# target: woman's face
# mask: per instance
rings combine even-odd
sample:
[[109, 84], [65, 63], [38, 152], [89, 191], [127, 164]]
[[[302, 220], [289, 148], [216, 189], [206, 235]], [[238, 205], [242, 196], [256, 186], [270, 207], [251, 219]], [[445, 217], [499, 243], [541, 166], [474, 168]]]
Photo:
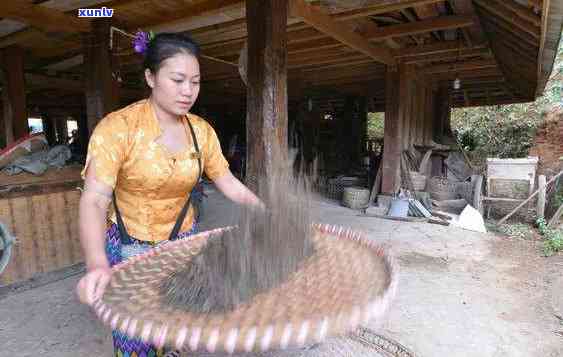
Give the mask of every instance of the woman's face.
[[161, 109], [173, 115], [181, 116], [189, 112], [198, 97], [200, 86], [200, 72], [198, 60], [195, 56], [181, 52], [163, 61], [155, 75], [147, 69], [145, 75], [148, 84], [152, 90], [152, 98]]

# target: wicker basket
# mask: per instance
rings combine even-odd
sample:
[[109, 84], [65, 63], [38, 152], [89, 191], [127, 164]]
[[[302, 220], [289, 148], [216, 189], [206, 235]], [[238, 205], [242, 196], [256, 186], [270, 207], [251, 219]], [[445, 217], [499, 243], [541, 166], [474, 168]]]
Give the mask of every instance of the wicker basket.
[[370, 194], [370, 190], [360, 187], [345, 187], [343, 190], [343, 194], [342, 203], [343, 205], [352, 209], [364, 209], [368, 207], [369, 203]]
[[348, 187], [357, 186], [362, 186], [362, 180], [357, 177], [338, 177], [340, 178], [329, 179], [326, 187], [327, 193], [328, 198], [340, 201], [343, 197], [344, 188]]
[[434, 177], [429, 180], [428, 185], [428, 191], [430, 194], [432, 199], [440, 201], [447, 200], [452, 200], [458, 198], [457, 189], [457, 183], [449, 181], [445, 178], [441, 177]]
[[218, 353], [263, 352], [276, 349], [287, 350], [313, 345], [331, 337], [343, 335], [354, 330], [361, 324], [381, 322], [395, 293], [397, 282], [397, 266], [383, 248], [362, 233], [341, 227], [314, 224], [312, 237], [315, 245], [315, 254], [306, 260], [294, 274], [280, 285], [266, 292], [256, 295], [251, 301], [240, 305], [232, 311], [209, 314], [199, 314], [165, 304], [159, 289], [161, 281], [177, 270], [185, 268], [192, 259], [199, 254], [211, 235], [222, 235], [228, 229], [237, 229], [232, 227], [223, 228], [194, 235], [190, 239], [166, 243], [148, 252], [132, 258], [113, 267], [112, 279], [105, 291], [103, 298], [93, 305], [96, 313], [103, 323], [128, 335], [153, 344], [157, 347], [167, 347], [182, 351]]
[[418, 191], [422, 191], [425, 189], [427, 180], [425, 175], [423, 175], [415, 171], [409, 171], [410, 177], [413, 187], [414, 190]]

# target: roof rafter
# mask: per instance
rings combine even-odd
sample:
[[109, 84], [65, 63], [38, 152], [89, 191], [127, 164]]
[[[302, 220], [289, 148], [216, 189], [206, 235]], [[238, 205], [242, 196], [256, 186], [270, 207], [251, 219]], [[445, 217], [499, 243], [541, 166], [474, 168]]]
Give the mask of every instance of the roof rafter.
[[372, 41], [379, 41], [389, 38], [405, 36], [441, 30], [462, 28], [472, 26], [474, 22], [471, 16], [444, 16], [438, 18], [408, 23], [377, 28], [370, 32], [365, 34], [366, 38], [368, 38]]
[[345, 26], [331, 18], [330, 16], [323, 13], [301, 0], [290, 0], [289, 6], [291, 14], [300, 18], [304, 21], [318, 30], [356, 50], [372, 58], [377, 61], [392, 65], [396, 63], [390, 51], [387, 47], [379, 47], [369, 43], [367, 39], [351, 31]]

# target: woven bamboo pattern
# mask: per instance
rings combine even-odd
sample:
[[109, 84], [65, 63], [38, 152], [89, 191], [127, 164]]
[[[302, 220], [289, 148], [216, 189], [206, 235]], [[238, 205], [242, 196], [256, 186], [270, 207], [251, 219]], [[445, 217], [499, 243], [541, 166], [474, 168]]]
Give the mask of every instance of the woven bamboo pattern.
[[313, 238], [317, 252], [302, 263], [299, 269], [285, 282], [274, 289], [256, 296], [251, 301], [223, 314], [200, 315], [162, 305], [158, 284], [173, 271], [182, 267], [201, 250], [210, 236], [223, 234], [229, 227], [208, 231], [194, 236], [189, 240], [166, 243], [145, 254], [133, 258], [113, 267], [114, 274], [103, 298], [94, 304], [96, 314], [106, 325], [147, 342], [180, 350], [235, 353], [244, 352], [260, 352], [277, 349], [297, 348], [320, 342], [331, 336], [336, 336], [353, 330], [362, 324], [375, 319], [381, 319], [395, 293], [397, 282], [397, 268], [393, 260], [383, 249], [359, 232], [339, 227], [315, 224]]
[[345, 187], [343, 190], [343, 197], [342, 201], [343, 205], [352, 209], [364, 209], [369, 206], [370, 190], [365, 188], [357, 187]]
[[357, 177], [342, 177], [340, 178], [329, 179], [327, 185], [327, 197], [331, 199], [338, 200], [342, 200], [343, 196], [344, 188], [349, 187], [356, 186], [360, 186], [364, 184], [363, 180]]

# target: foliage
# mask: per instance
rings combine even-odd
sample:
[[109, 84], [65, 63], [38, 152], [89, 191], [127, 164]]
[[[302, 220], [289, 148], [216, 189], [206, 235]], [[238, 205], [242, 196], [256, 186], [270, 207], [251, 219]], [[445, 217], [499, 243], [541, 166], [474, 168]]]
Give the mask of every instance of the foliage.
[[535, 107], [528, 105], [516, 104], [508, 106], [494, 106], [475, 108], [468, 110], [454, 110], [452, 114], [452, 125], [455, 129], [458, 140], [465, 150], [473, 153], [474, 157], [486, 158], [491, 157], [507, 158], [514, 157], [525, 157], [533, 143], [536, 128], [542, 121], [542, 117]]
[[544, 252], [545, 256], [551, 256], [562, 250], [563, 250], [563, 230], [559, 229], [548, 228], [547, 223], [544, 218], [538, 218], [536, 222], [539, 233], [545, 238], [544, 245]]
[[530, 103], [499, 106], [490, 106], [462, 109], [453, 109], [452, 114], [452, 126], [462, 147], [476, 158], [483, 158], [492, 157], [507, 158], [526, 157], [529, 149], [533, 144], [536, 129], [544, 120], [544, 114], [562, 105], [563, 77], [563, 45], [561, 42], [550, 79], [547, 84], [543, 95], [534, 102]]
[[378, 112], [376, 113], [368, 113], [367, 128], [367, 135], [369, 140], [383, 139], [384, 135], [384, 112]]
[[514, 224], [504, 224], [496, 228], [497, 231], [506, 235], [512, 238], [517, 238], [529, 240], [533, 239], [533, 232], [532, 227], [526, 224], [520, 223]]

